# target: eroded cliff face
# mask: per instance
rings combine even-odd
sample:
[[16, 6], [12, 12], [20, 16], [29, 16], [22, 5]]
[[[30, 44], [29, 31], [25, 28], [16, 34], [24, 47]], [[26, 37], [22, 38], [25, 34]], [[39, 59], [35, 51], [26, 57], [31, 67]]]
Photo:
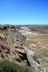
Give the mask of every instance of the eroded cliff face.
[[[0, 27], [0, 60], [11, 60], [12, 62], [12, 60], [16, 62], [21, 64], [21, 62], [25, 63], [22, 61], [26, 60], [27, 60], [26, 54], [24, 48], [23, 49], [23, 44], [26, 39], [26, 37], [22, 35], [20, 35], [22, 34], [18, 32], [19, 27], [11, 26], [4, 26]], [[25, 62], [26, 62], [27, 61], [25, 61]]]
[[[43, 69], [41, 67], [43, 66], [41, 65], [42, 63], [41, 59], [42, 60], [41, 58], [43, 58], [44, 52], [43, 53], [44, 50], [41, 51], [43, 52], [40, 52], [41, 48], [45, 49], [43, 48], [46, 48], [41, 44], [43, 44], [42, 40], [43, 38], [42, 37], [42, 34], [34, 32], [33, 32], [27, 27], [22, 26], [24, 27], [21, 26], [16, 26], [10, 25], [12, 26], [8, 25], [4, 25], [6, 26], [0, 26], [0, 61], [3, 60], [7, 60], [14, 61], [18, 64], [24, 66], [26, 66], [31, 67], [32, 71], [34, 69], [35, 72], [36, 70], [42, 72], [43, 72]], [[42, 38], [41, 40], [40, 38], [41, 38]], [[47, 56], [46, 54], [45, 56]], [[46, 35], [45, 36], [46, 38]]]

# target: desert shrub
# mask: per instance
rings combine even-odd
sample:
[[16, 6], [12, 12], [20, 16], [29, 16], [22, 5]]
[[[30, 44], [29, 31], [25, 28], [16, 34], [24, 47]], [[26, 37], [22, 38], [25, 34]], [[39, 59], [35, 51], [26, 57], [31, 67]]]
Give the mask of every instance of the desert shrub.
[[0, 72], [29, 72], [29, 69], [28, 68], [24, 68], [18, 65], [14, 62], [6, 61], [0, 61]]

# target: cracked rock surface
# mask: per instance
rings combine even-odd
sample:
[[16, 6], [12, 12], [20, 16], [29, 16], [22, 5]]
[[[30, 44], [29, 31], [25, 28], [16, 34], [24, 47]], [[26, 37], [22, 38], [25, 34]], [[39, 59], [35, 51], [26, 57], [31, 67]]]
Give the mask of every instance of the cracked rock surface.
[[[47, 40], [46, 45], [44, 40], [43, 40], [42, 34], [34, 32], [31, 31], [29, 27], [14, 26], [10, 25], [12, 26], [8, 25], [4, 25], [6, 26], [0, 26], [0, 61], [3, 60], [7, 60], [14, 61], [18, 64], [24, 66], [32, 67], [30, 68], [33, 69], [36, 71], [43, 72], [42, 67], [46, 66], [47, 68], [48, 64], [45, 62], [48, 62], [48, 48], [47, 50], [48, 44], [47, 45], [48, 39], [45, 40]], [[47, 37], [46, 35], [43, 35], [45, 37], [43, 38], [47, 38], [48, 35], [47, 33]], [[44, 42], [44, 47], [43, 45]], [[44, 57], [45, 54], [45, 59]]]

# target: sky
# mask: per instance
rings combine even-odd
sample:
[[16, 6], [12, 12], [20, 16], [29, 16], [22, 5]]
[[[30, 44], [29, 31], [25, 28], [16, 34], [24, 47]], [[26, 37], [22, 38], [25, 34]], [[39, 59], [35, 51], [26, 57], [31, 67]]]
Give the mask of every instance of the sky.
[[23, 24], [48, 24], [48, 0], [0, 0], [0, 24], [20, 24], [18, 25]]

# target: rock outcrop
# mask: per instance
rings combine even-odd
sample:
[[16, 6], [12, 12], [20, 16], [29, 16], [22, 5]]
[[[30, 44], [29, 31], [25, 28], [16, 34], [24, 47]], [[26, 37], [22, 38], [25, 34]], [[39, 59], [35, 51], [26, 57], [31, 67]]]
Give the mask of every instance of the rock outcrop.
[[[22, 63], [26, 65], [30, 65], [29, 64], [26, 53], [25, 52], [23, 45], [24, 40], [25, 42], [26, 37], [22, 35], [22, 34], [18, 32], [15, 26], [2, 26], [2, 28], [0, 30], [1, 31], [0, 36], [0, 61], [3, 60], [7, 60], [14, 61], [19, 64], [21, 65]], [[17, 26], [17, 28], [18, 28], [18, 27]]]
[[[27, 66], [30, 67], [33, 72], [44, 72], [43, 68], [41, 67], [40, 62], [36, 56], [36, 55], [33, 50], [32, 50], [28, 47], [29, 45], [28, 46], [24, 46], [28, 43], [26, 43], [27, 41], [26, 41], [26, 38], [27, 36], [25, 36], [30, 34], [31, 35], [31, 33], [28, 28], [25, 28], [25, 31], [27, 31], [25, 33], [23, 33], [24, 32], [24, 27], [22, 27], [23, 29], [21, 31], [19, 31], [21, 28], [17, 26], [2, 26], [2, 27], [0, 26], [0, 62], [1, 60], [10, 60], [10, 61], [15, 61], [18, 64], [23, 66]], [[41, 48], [39, 46], [37, 46], [35, 44], [32, 44], [32, 47], [35, 49], [36, 48], [37, 49], [37, 47]], [[26, 34], [27, 32], [28, 34]], [[29, 31], [29, 34], [28, 31]], [[22, 31], [23, 30], [23, 32]], [[22, 33], [21, 32], [22, 32]], [[24, 34], [25, 34], [25, 35]], [[31, 47], [31, 46], [30, 47]]]

